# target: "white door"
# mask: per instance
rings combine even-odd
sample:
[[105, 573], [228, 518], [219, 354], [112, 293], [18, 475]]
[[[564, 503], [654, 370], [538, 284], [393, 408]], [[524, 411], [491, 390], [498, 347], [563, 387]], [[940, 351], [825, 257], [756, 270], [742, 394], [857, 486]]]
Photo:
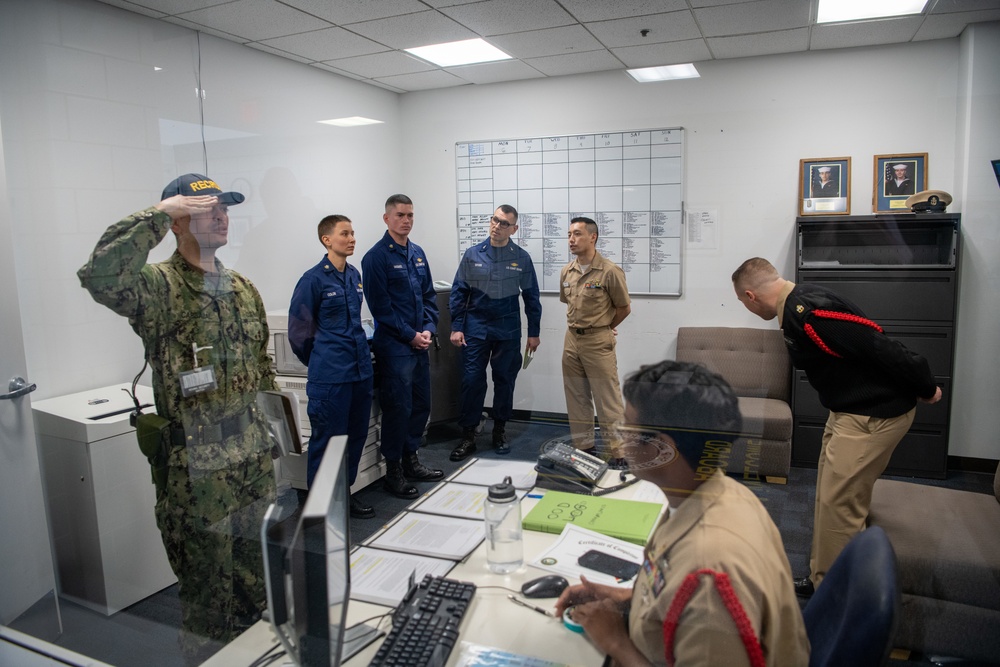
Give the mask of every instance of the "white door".
[[[18, 398], [0, 401], [0, 565], [0, 624], [8, 624], [56, 587], [31, 408], [31, 394]], [[0, 395], [7, 394], [9, 380], [16, 375], [31, 380], [27, 373], [14, 258], [12, 221], [3, 155], [0, 149]]]

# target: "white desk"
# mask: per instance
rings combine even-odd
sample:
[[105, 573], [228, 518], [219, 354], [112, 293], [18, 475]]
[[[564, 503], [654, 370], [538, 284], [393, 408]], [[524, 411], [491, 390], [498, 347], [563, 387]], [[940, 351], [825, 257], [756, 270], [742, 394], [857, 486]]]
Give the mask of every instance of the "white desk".
[[[524, 530], [524, 548], [525, 564], [515, 572], [507, 575], [492, 574], [487, 567], [485, 543], [480, 545], [464, 562], [460, 563], [446, 575], [450, 578], [475, 583], [478, 589], [462, 623], [459, 642], [452, 651], [447, 664], [452, 667], [456, 665], [462, 641], [499, 648], [516, 653], [580, 667], [599, 667], [605, 658], [582, 634], [574, 633], [563, 626], [561, 621], [517, 605], [506, 598], [511, 591], [483, 587], [500, 585], [518, 592], [524, 582], [551, 573], [526, 565], [557, 539], [558, 535]], [[268, 623], [261, 620], [201, 666], [204, 667], [240, 667], [250, 664], [278, 642]], [[391, 611], [392, 608], [351, 600], [348, 607], [348, 625]], [[354, 656], [346, 665], [352, 667], [370, 664], [382, 642], [381, 638]], [[645, 481], [610, 495], [630, 499]], [[522, 501], [522, 516], [533, 507], [538, 500], [526, 497]], [[554, 608], [555, 598], [530, 601], [543, 608]], [[601, 484], [609, 486], [617, 482], [617, 472], [609, 472]], [[386, 618], [380, 627], [388, 632], [392, 625]], [[278, 665], [292, 664], [290, 660], [272, 663]]]

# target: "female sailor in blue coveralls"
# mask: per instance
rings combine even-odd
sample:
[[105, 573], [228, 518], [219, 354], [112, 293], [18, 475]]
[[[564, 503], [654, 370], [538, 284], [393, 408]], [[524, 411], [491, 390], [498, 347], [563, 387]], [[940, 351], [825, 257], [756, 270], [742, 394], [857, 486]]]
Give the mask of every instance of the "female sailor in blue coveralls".
[[[318, 237], [328, 253], [319, 263], [304, 273], [296, 285], [290, 302], [288, 320], [288, 337], [293, 353], [308, 367], [307, 392], [311, 434], [308, 447], [307, 483], [310, 487], [330, 438], [336, 435], [348, 434], [349, 480], [353, 486], [357, 476], [359, 463], [368, 433], [373, 392], [373, 370], [369, 345], [361, 321], [363, 291], [360, 271], [346, 261], [355, 250], [355, 236], [351, 221], [344, 215], [329, 215], [318, 224]], [[351, 495], [350, 514], [356, 518], [373, 518], [375, 511]]]

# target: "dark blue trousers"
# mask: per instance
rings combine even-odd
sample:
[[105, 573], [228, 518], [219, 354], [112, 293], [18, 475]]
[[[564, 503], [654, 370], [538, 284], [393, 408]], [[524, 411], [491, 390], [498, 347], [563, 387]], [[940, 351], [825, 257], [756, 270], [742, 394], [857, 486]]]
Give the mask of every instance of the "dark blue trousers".
[[429, 356], [427, 352], [405, 356], [376, 356], [376, 371], [379, 375], [379, 398], [382, 415], [381, 432], [381, 452], [387, 461], [401, 461], [404, 454], [415, 452], [419, 449], [430, 413], [430, 389]]
[[307, 394], [308, 398], [307, 413], [310, 421], [311, 433], [308, 449], [307, 472], [307, 484], [310, 488], [330, 438], [337, 435], [348, 435], [349, 480], [352, 485], [357, 477], [360, 459], [368, 435], [373, 394], [373, 377], [351, 383], [341, 383], [317, 386], [307, 382]]
[[505, 340], [486, 340], [466, 337], [466, 345], [463, 349], [463, 369], [462, 390], [458, 423], [463, 429], [474, 429], [479, 423], [487, 391], [487, 382], [486, 373], [487, 363], [491, 367], [494, 390], [493, 407], [493, 420], [506, 421], [510, 419], [513, 409], [513, 398], [516, 378], [521, 366], [520, 338]]

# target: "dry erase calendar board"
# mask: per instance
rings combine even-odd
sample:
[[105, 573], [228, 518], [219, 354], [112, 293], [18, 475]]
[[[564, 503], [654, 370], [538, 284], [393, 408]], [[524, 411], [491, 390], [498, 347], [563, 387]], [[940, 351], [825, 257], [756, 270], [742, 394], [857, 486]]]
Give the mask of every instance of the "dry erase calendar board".
[[471, 246], [488, 238], [490, 217], [499, 204], [512, 204], [519, 212], [519, 230], [512, 239], [531, 254], [543, 292], [558, 292], [560, 270], [572, 259], [567, 240], [570, 218], [580, 215], [590, 217], [599, 224], [598, 250], [625, 270], [630, 294], [681, 295], [681, 255], [683, 128], [456, 143], [459, 257]]

